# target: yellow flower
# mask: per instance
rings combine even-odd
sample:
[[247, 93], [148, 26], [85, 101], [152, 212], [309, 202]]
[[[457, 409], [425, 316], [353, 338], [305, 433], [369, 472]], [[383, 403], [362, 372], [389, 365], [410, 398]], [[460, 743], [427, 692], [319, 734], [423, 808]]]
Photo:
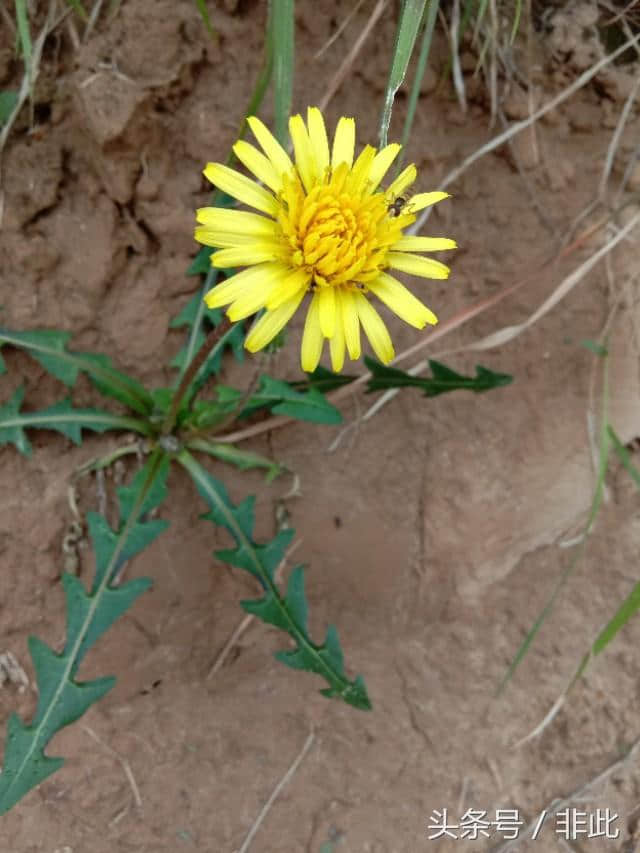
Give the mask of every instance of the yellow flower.
[[303, 371], [312, 372], [319, 363], [325, 338], [329, 340], [333, 371], [340, 372], [347, 352], [352, 360], [361, 355], [360, 324], [382, 363], [393, 360], [394, 350], [387, 328], [369, 298], [373, 294], [405, 321], [418, 329], [437, 322], [436, 316], [388, 272], [388, 268], [428, 278], [447, 279], [450, 269], [440, 262], [415, 253], [456, 248], [452, 239], [403, 235], [403, 229], [415, 222], [417, 212], [449, 196], [444, 192], [429, 192], [403, 197], [417, 176], [415, 165], [409, 166], [383, 191], [380, 183], [402, 146], [393, 143], [378, 151], [368, 144], [354, 161], [355, 123], [351, 117], [339, 119], [331, 150], [320, 109], [308, 108], [306, 126], [301, 115], [292, 116], [289, 122], [295, 164], [259, 118], [249, 116], [248, 123], [262, 151], [242, 140], [233, 147], [237, 159], [259, 180], [260, 184], [219, 163], [209, 163], [203, 173], [215, 186], [259, 213], [211, 207], [198, 209], [195, 240], [221, 250], [211, 255], [214, 267], [248, 267], [211, 289], [204, 298], [210, 308], [229, 305], [227, 316], [235, 322], [266, 309], [253, 325], [244, 344], [253, 353], [266, 346], [288, 322], [309, 292], [310, 296], [302, 342], [301, 359]]

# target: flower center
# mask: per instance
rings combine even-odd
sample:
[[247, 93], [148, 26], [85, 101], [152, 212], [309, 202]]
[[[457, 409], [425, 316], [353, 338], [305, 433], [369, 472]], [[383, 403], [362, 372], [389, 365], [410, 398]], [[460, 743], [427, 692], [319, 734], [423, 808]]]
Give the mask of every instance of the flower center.
[[388, 249], [400, 236], [400, 223], [388, 215], [388, 201], [383, 192], [368, 194], [360, 189], [352, 190], [349, 185], [350, 172], [347, 164], [341, 164], [325, 180], [318, 183], [306, 194], [297, 176], [283, 176], [282, 206], [278, 221], [291, 254], [289, 260], [293, 267], [306, 269], [311, 277], [310, 286], [335, 286], [358, 287], [375, 278], [386, 265], [385, 258]]

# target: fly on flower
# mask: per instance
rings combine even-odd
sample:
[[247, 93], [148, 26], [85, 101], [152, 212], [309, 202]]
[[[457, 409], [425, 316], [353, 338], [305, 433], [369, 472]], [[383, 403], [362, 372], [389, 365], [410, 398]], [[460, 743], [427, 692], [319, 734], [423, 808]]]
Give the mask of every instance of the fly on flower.
[[416, 253], [456, 248], [456, 242], [447, 238], [404, 235], [403, 230], [414, 222], [419, 211], [449, 196], [444, 192], [429, 192], [407, 195], [407, 189], [416, 181], [416, 166], [408, 166], [384, 191], [380, 184], [402, 146], [393, 143], [378, 151], [368, 144], [355, 159], [355, 119], [340, 118], [330, 147], [322, 115], [318, 108], [308, 108], [306, 125], [301, 115], [292, 116], [288, 124], [294, 152], [293, 161], [258, 117], [246, 119], [262, 151], [241, 139], [232, 149], [240, 162], [258, 179], [259, 183], [219, 163], [209, 163], [203, 173], [217, 187], [257, 212], [208, 207], [197, 210], [196, 241], [220, 250], [212, 254], [212, 264], [217, 268], [248, 267], [207, 292], [205, 299], [210, 308], [228, 305], [227, 315], [233, 323], [265, 309], [248, 334], [244, 345], [253, 353], [265, 347], [289, 321], [309, 293], [301, 352], [302, 369], [311, 373], [319, 364], [325, 339], [329, 339], [332, 370], [341, 371], [347, 351], [353, 361], [361, 356], [360, 325], [379, 359], [386, 364], [395, 356], [390, 336], [370, 297], [375, 296], [406, 322], [419, 329], [437, 322], [437, 316], [387, 271], [391, 269], [431, 279], [446, 279], [450, 274], [447, 265]]

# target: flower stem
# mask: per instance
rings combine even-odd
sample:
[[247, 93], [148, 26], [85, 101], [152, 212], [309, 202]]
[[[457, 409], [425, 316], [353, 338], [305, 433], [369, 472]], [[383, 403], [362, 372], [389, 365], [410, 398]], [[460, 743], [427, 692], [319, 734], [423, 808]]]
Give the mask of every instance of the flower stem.
[[223, 335], [227, 332], [231, 325], [230, 320], [225, 317], [209, 334], [186, 370], [174, 395], [162, 428], [162, 435], [166, 436], [172, 432], [182, 400], [188, 391], [195, 377], [215, 346]]

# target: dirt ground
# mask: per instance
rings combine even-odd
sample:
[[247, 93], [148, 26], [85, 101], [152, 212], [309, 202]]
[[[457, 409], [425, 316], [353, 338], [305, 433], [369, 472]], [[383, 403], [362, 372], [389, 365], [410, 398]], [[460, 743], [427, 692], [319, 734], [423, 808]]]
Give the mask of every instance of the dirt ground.
[[[430, 400], [408, 390], [361, 424], [372, 398], [355, 395], [340, 404], [350, 429], [293, 424], [246, 444], [279, 460], [294, 472], [265, 487], [262, 477], [216, 466], [235, 500], [258, 493], [258, 534], [271, 537], [283, 505], [300, 542], [294, 559], [306, 564], [313, 634], [320, 639], [329, 621], [339, 628], [349, 674], [363, 673], [375, 709], [366, 714], [320, 696], [316, 677], [286, 669], [271, 656], [287, 639], [260, 623], [251, 624], [220, 671], [209, 673], [217, 655], [243, 616], [238, 602], [255, 594], [249, 578], [216, 562], [211, 552], [228, 544], [224, 533], [197, 520], [204, 508], [182, 471], [171, 474], [171, 495], [162, 511], [171, 528], [128, 568], [131, 575], [152, 576], [155, 585], [90, 654], [80, 676], [118, 675], [118, 685], [85, 718], [57, 735], [47, 752], [67, 757], [65, 766], [15, 807], [0, 824], [1, 853], [238, 852], [268, 799], [306, 745], [303, 758], [258, 827], [249, 849], [262, 853], [403, 853], [501, 849], [501, 834], [475, 840], [428, 839], [429, 816], [446, 808], [453, 823], [469, 810], [517, 809], [525, 824], [549, 811], [538, 841], [521, 832], [518, 851], [635, 851], [640, 784], [636, 753], [600, 778], [640, 737], [640, 622], [636, 617], [592, 665], [544, 732], [523, 742], [550, 710], [594, 637], [638, 580], [640, 497], [626, 473], [613, 463], [596, 528], [554, 612], [500, 699], [495, 688], [575, 550], [564, 546], [584, 525], [596, 482], [588, 421], [599, 412], [601, 361], [580, 342], [610, 328], [610, 419], [624, 443], [640, 433], [638, 350], [638, 228], [547, 314], [513, 341], [485, 352], [441, 356], [453, 368], [468, 371], [477, 362], [514, 376], [514, 384], [484, 395], [457, 393]], [[260, 64], [266, 4], [230, 0], [210, 5], [217, 38], [208, 40], [192, 0], [130, 0], [102, 16], [88, 41], [75, 48], [67, 24], [49, 38], [36, 91], [35, 130], [21, 118], [5, 150], [1, 323], [15, 329], [54, 327], [72, 331], [74, 348], [110, 353], [117, 365], [158, 386], [171, 380], [166, 365], [181, 345], [181, 332], [167, 328], [197, 284], [184, 274], [197, 248], [192, 239], [194, 210], [209, 198], [201, 167], [227, 155]], [[615, 233], [601, 228], [556, 265], [543, 263], [604, 213], [602, 206], [574, 224], [596, 195], [610, 139], [639, 67], [633, 62], [610, 67], [508, 146], [477, 160], [450, 189], [454, 197], [434, 213], [425, 232], [457, 238], [450, 281], [416, 284], [442, 321], [533, 273], [527, 286], [421, 354], [465, 347], [493, 331], [525, 321], [563, 279]], [[8, 446], [0, 450], [1, 643], [33, 677], [25, 639], [34, 633], [58, 647], [63, 637], [62, 542], [72, 519], [66, 492], [74, 468], [118, 444], [118, 437], [88, 437], [80, 449], [49, 433], [36, 433], [30, 461]], [[448, 49], [439, 31], [409, 150], [426, 191], [493, 135], [485, 85], [472, 77], [470, 53], [462, 53], [470, 108], [463, 114], [447, 82], [435, 91]], [[571, 3], [566, 14], [536, 3], [528, 66], [536, 106], [549, 100], [598, 58], [592, 4]], [[320, 59], [313, 59], [352, 5], [332, 0], [298, 3], [295, 109], [316, 103], [371, 11], [366, 3], [347, 30]], [[397, 11], [391, 2], [326, 112], [331, 126], [341, 114], [357, 116], [359, 140], [374, 141]], [[57, 383], [19, 352], [7, 352], [8, 374], [0, 379], [1, 401], [25, 381], [27, 407], [41, 407], [65, 396]], [[569, 843], [555, 829], [554, 814], [564, 808], [617, 813], [618, 839], [580, 837]], [[636, 103], [618, 145], [607, 196], [610, 201], [640, 137], [640, 114]], [[0, 721], [14, 709], [28, 716], [35, 707], [35, 690], [5, 683], [0, 692]], [[267, 366], [272, 375], [296, 379], [300, 321], [290, 343]], [[3, 87], [18, 74], [11, 37], [3, 30], [0, 64]], [[639, 212], [640, 171], [635, 167], [617, 225]], [[515, 85], [502, 104], [507, 121], [526, 117], [530, 105]], [[398, 351], [417, 342], [416, 331], [390, 320]], [[406, 99], [399, 96], [391, 139], [400, 134]], [[97, 507], [94, 486], [82, 492], [82, 511]], [[97, 398], [83, 383], [74, 394], [81, 403]], [[91, 573], [90, 553], [79, 549], [84, 578]]]

